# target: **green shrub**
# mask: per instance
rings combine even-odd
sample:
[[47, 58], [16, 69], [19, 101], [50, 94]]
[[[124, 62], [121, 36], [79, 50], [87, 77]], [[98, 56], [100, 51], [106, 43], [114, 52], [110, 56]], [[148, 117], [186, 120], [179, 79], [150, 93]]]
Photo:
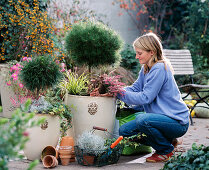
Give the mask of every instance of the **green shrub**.
[[67, 36], [66, 39], [66, 48], [70, 56], [75, 63], [79, 65], [87, 65], [91, 70], [91, 67], [97, 67], [100, 65], [109, 65], [114, 64], [120, 61], [121, 57], [120, 55], [120, 51], [122, 47], [123, 42], [122, 41], [118, 34], [113, 30], [109, 28], [105, 25], [101, 23], [97, 22], [80, 22], [78, 23], [73, 25], [71, 30]]
[[54, 85], [61, 79], [62, 75], [62, 73], [58, 70], [60, 69], [58, 65], [54, 62], [50, 56], [38, 56], [31, 61], [27, 62], [24, 64], [20, 74], [20, 77], [26, 88], [34, 93], [34, 95], [38, 97], [40, 90], [44, 91], [45, 90], [52, 87]]
[[136, 54], [132, 46], [128, 45], [127, 44], [123, 50], [122, 50], [120, 54], [121, 54], [122, 60], [120, 64], [123, 67], [127, 69], [132, 71], [135, 75], [137, 75], [140, 69], [140, 65], [138, 60], [134, 57], [136, 57]]
[[[195, 84], [197, 84], [208, 85], [209, 75], [209, 71], [196, 71], [194, 75], [192, 76]], [[175, 78], [178, 85], [190, 84], [192, 83], [189, 75], [181, 76], [183, 75], [175, 75]]]
[[187, 170], [194, 170], [198, 169], [201, 170], [206, 169], [204, 170], [209, 169], [209, 146], [203, 146], [205, 145], [198, 146], [194, 143], [192, 146], [192, 149], [189, 150], [185, 153], [176, 157], [170, 158], [172, 159], [167, 162], [166, 162], [163, 168], [163, 170], [180, 170], [178, 169]]

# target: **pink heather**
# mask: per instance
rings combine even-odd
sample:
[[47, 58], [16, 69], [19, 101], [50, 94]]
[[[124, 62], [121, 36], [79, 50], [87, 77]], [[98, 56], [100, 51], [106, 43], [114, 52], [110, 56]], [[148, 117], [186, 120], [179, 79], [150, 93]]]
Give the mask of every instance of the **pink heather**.
[[65, 71], [65, 70], [64, 68], [59, 71], [63, 72]]
[[61, 63], [61, 67], [64, 68], [66, 66], [65, 63]]

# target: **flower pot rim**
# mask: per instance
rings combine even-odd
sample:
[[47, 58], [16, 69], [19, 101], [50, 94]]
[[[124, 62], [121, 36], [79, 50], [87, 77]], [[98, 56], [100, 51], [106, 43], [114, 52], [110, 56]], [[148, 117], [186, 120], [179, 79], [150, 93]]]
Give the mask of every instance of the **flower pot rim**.
[[[44, 157], [49, 156], [55, 156], [53, 157], [58, 158], [58, 153], [57, 149], [53, 146], [51, 145], [46, 146], [42, 151], [41, 154], [41, 160], [45, 159], [44, 158]], [[48, 148], [50, 148], [54, 149], [55, 153], [55, 155], [44, 155], [46, 156], [43, 155], [46, 148], [47, 149]]]
[[110, 99], [115, 98], [114, 96], [112, 97], [107, 96], [109, 97], [106, 96], [86, 96], [78, 95], [68, 94], [68, 96], [70, 96], [80, 98], [112, 98]]

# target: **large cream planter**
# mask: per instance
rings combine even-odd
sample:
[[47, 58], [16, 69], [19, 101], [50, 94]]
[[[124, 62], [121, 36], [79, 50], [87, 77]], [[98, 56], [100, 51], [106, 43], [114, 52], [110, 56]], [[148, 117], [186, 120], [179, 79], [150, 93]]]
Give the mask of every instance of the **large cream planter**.
[[50, 145], [56, 147], [59, 139], [60, 133], [60, 126], [59, 117], [57, 116], [53, 116], [46, 114], [36, 114], [34, 118], [31, 120], [37, 120], [41, 118], [41, 117], [45, 117], [46, 118], [45, 123], [44, 123], [37, 127], [33, 127], [26, 130], [29, 134], [29, 140], [26, 144], [24, 149], [24, 153], [27, 159], [30, 160], [40, 159], [41, 157], [42, 150], [47, 146]]
[[[91, 131], [94, 125], [95, 126], [105, 128], [109, 131], [107, 132], [113, 133], [113, 131], [115, 120], [116, 110], [117, 110], [115, 98], [111, 97], [99, 97], [83, 96], [71, 95], [67, 95], [66, 99], [65, 100], [65, 104], [70, 105], [68, 106], [73, 106], [71, 109], [73, 116], [73, 123], [74, 137], [75, 139], [81, 134], [85, 131]], [[94, 132], [94, 133], [101, 136], [106, 138], [111, 136], [109, 134], [98, 130]]]

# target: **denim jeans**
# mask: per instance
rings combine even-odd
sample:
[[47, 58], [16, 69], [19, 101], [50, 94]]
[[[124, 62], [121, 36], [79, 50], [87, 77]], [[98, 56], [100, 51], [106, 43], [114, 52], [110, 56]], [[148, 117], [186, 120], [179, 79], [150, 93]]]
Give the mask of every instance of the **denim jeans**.
[[187, 131], [189, 126], [189, 123], [185, 125], [180, 124], [178, 121], [161, 114], [147, 113], [144, 114], [139, 114], [136, 118], [136, 119], [122, 125], [119, 129], [119, 135], [126, 137], [127, 137], [138, 134], [139, 133], [143, 133], [147, 136], [143, 138], [143, 144], [150, 146], [155, 149], [157, 154], [164, 155], [169, 153], [173, 151], [175, 147], [171, 144], [173, 139], [176, 138], [183, 136]]

